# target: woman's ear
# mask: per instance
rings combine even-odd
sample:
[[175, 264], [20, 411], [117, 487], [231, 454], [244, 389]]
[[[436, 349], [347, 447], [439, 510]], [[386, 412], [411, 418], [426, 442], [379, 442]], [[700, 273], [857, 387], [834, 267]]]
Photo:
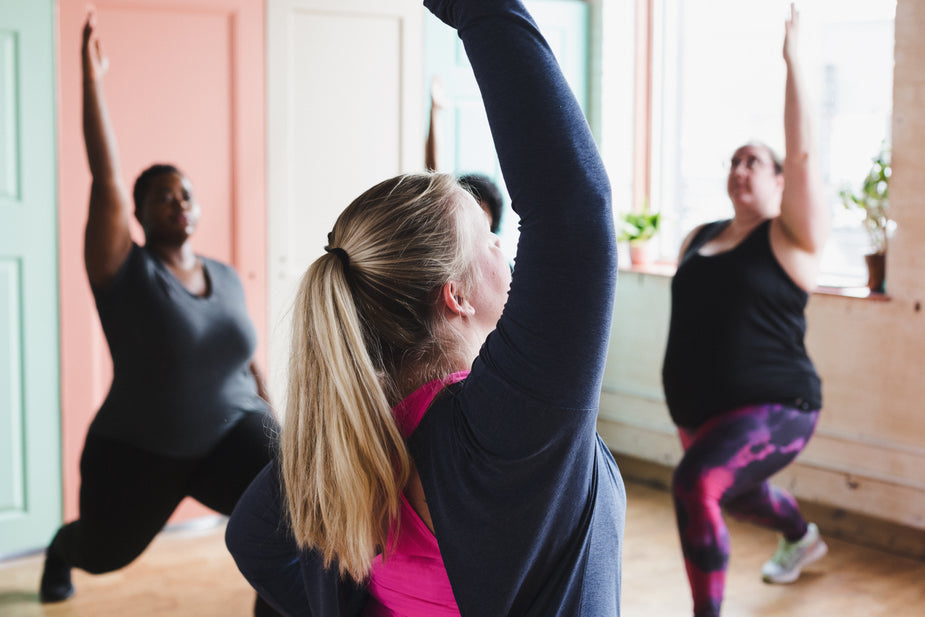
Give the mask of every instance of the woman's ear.
[[456, 281], [448, 281], [442, 288], [441, 298], [446, 309], [453, 314], [465, 317], [470, 317], [475, 314], [475, 310], [466, 297], [462, 292], [462, 285]]
[[144, 215], [143, 210], [144, 206], [143, 203], [141, 207], [137, 207], [133, 209], [134, 217], [139, 224], [144, 228]]

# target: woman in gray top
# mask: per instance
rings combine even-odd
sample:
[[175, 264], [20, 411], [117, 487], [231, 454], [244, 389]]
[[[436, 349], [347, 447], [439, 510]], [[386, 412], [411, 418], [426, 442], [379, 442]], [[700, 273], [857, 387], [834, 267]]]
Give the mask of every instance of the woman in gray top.
[[[134, 560], [160, 531], [183, 498], [190, 496], [218, 512], [229, 514], [247, 485], [271, 457], [276, 429], [263, 384], [253, 360], [257, 334], [247, 314], [242, 284], [231, 266], [195, 254], [191, 241], [201, 214], [189, 180], [176, 166], [157, 164], [144, 171], [135, 182], [132, 199], [121, 180], [115, 137], [104, 100], [102, 79], [107, 67], [91, 10], [83, 31], [83, 128], [92, 181], [84, 254], [86, 270], [113, 361], [113, 380], [109, 393], [89, 429], [81, 459], [80, 518], [61, 528], [48, 548], [40, 592], [42, 602], [62, 601], [74, 593], [69, 571], [73, 566], [95, 574], [117, 570]], [[145, 246], [136, 245], [129, 234], [132, 215], [144, 229]], [[258, 599], [258, 614], [268, 608]]]

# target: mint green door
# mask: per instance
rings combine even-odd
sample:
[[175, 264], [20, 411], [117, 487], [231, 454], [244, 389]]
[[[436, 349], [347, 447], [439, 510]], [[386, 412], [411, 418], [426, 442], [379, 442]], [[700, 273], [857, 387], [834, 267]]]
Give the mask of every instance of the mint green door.
[[[478, 88], [462, 44], [455, 32], [428, 13], [426, 17], [424, 32], [425, 110], [430, 111], [430, 86], [433, 76], [439, 76], [449, 106], [440, 117], [439, 171], [459, 174], [477, 172], [493, 177], [504, 193], [500, 170]], [[526, 0], [526, 5], [557, 58], [565, 76], [583, 109], [587, 112], [589, 57], [589, 5], [581, 0]], [[507, 205], [502, 220], [501, 234], [506, 251], [512, 256], [516, 239], [516, 217]]]
[[52, 0], [3, 0], [0, 4], [0, 556], [45, 545], [61, 519], [60, 430], [57, 287], [56, 174], [54, 44], [54, 6]]

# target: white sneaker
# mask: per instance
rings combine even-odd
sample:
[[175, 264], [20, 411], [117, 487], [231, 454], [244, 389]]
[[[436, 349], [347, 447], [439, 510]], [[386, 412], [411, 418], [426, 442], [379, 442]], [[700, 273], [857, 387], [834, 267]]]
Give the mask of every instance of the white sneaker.
[[803, 538], [795, 542], [789, 542], [781, 537], [776, 554], [762, 566], [762, 579], [768, 583], [790, 583], [796, 581], [803, 567], [823, 557], [827, 552], [827, 546], [820, 536], [818, 528], [814, 523], [809, 523], [807, 531]]

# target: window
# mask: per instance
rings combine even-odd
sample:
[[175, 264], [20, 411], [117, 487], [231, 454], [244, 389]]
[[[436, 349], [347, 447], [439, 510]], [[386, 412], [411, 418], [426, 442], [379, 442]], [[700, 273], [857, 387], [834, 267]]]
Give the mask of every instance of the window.
[[[493, 178], [504, 195], [505, 207], [499, 232], [504, 253], [512, 260], [516, 253], [519, 219], [510, 207], [510, 199], [506, 192], [479, 89], [461, 41], [454, 30], [447, 27], [432, 15], [426, 15], [424, 30], [424, 82], [427, 86], [424, 109], [430, 111], [430, 86], [434, 77], [439, 77], [446, 107], [437, 120], [439, 137], [438, 170], [460, 174], [477, 172]], [[589, 114], [589, 68], [591, 37], [588, 32], [590, 5], [580, 0], [526, 0], [528, 8], [547, 40], [580, 105]], [[624, 112], [617, 117], [631, 129], [632, 115]]]
[[[783, 153], [783, 109], [785, 66], [781, 56], [785, 22], [790, 2], [782, 0], [652, 0], [651, 95], [651, 139], [647, 160], [635, 155], [635, 165], [651, 165], [650, 199], [653, 209], [663, 211], [662, 231], [658, 236], [661, 257], [672, 260], [685, 234], [700, 222], [731, 216], [732, 210], [725, 192], [726, 164], [735, 147], [755, 138]], [[838, 192], [845, 187], [857, 189], [884, 142], [890, 141], [895, 0], [806, 0], [800, 4], [802, 57], [814, 112], [814, 127], [828, 199], [833, 211], [833, 233], [823, 257], [821, 285], [861, 285], [867, 279], [863, 256], [868, 245], [858, 217], [843, 208]], [[607, 109], [603, 109], [604, 145], [618, 138], [608, 136]], [[609, 37], [622, 34], [611, 32], [604, 21], [604, 51]]]

